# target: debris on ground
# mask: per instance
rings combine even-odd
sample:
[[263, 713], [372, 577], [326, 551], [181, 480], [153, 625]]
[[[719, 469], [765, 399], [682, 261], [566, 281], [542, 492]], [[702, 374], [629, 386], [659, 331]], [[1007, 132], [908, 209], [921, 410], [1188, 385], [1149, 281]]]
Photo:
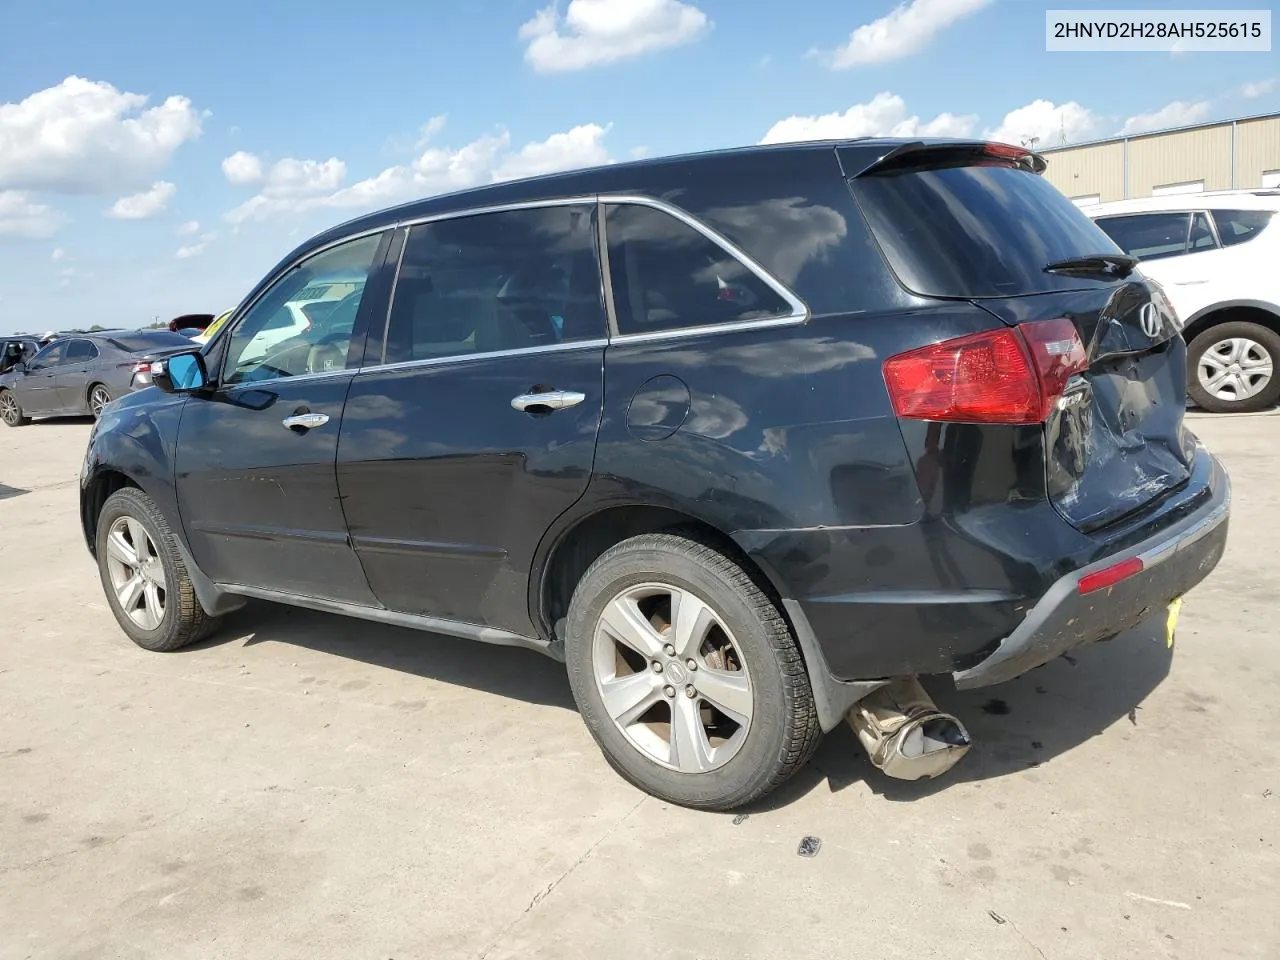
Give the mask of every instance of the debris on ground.
[[732, 821], [733, 825], [739, 825], [748, 819], [749, 814], [739, 814], [734, 817]]
[[812, 857], [817, 855], [822, 843], [821, 839], [813, 836], [805, 836], [800, 842], [797, 851], [798, 855], [802, 857]]
[[990, 909], [988, 912], [990, 917], [998, 924], [1002, 925], [1008, 922], [1006, 919], [995, 911]]

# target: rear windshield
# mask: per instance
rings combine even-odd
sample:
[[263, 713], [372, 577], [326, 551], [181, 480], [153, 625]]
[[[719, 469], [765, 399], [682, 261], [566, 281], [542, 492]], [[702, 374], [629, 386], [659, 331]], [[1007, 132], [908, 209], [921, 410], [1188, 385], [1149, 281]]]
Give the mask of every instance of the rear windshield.
[[1005, 165], [959, 166], [859, 177], [849, 183], [893, 271], [907, 289], [924, 296], [956, 298], [996, 298], [1105, 285], [1101, 282], [1044, 272], [1048, 264], [1084, 255], [1121, 252], [1114, 242], [1068, 199], [1039, 175]]
[[142, 332], [113, 335], [109, 338], [112, 343], [121, 349], [131, 353], [162, 349], [169, 347], [192, 346], [190, 339], [179, 334], [167, 331], [157, 331], [155, 332]]

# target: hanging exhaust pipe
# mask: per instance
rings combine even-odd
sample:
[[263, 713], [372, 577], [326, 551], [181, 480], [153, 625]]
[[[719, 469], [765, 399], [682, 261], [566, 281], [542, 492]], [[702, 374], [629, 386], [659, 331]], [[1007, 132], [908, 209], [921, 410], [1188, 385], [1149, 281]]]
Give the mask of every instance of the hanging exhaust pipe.
[[967, 730], [957, 718], [940, 710], [915, 677], [897, 679], [854, 704], [846, 714], [847, 720], [875, 766], [889, 776], [897, 779], [914, 780], [939, 776], [953, 767], [968, 751], [972, 744]]

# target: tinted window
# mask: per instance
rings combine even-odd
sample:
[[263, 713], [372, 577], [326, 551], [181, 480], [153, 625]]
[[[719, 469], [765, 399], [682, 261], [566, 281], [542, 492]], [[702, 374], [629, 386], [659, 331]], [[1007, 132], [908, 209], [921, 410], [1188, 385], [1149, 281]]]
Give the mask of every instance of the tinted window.
[[31, 369], [35, 369], [53, 366], [60, 364], [64, 361], [67, 341], [59, 341], [49, 345], [34, 357], [30, 365]]
[[1153, 260], [1171, 256], [1181, 255], [1187, 252], [1187, 241], [1191, 215], [1187, 213], [1156, 213], [1100, 218], [1097, 223], [1125, 252], [1142, 260]]
[[66, 363], [86, 362], [97, 357], [98, 353], [97, 347], [88, 340], [79, 339], [70, 341], [66, 351]]
[[1223, 246], [1235, 245], [1253, 239], [1270, 221], [1273, 215], [1273, 211], [1238, 211], [1214, 210], [1213, 216], [1218, 229], [1220, 239]]
[[1093, 281], [1044, 272], [1045, 265], [1084, 255], [1117, 252], [1113, 242], [1058, 190], [1035, 173], [1003, 166], [961, 166], [864, 176], [849, 183], [890, 265], [907, 288], [921, 295], [947, 297], [1000, 297], [1080, 287]]
[[122, 350], [129, 353], [144, 352], [172, 347], [185, 346], [191, 345], [188, 339], [176, 333], [165, 331], [154, 331], [112, 335], [109, 339], [110, 343]]
[[606, 206], [606, 232], [615, 311], [620, 335], [645, 333], [789, 316], [793, 311], [792, 304], [724, 248], [688, 224], [661, 210], [636, 204], [613, 204]]
[[603, 338], [606, 332], [592, 222], [593, 205], [580, 204], [500, 212], [440, 221], [411, 228], [396, 283], [388, 333], [386, 362], [400, 362], [495, 351], [521, 349]]
[[[369, 276], [380, 261], [376, 258], [384, 235], [370, 235], [332, 247], [290, 269], [270, 286], [237, 322], [228, 348], [224, 383], [252, 382], [344, 369], [348, 363], [350, 342]], [[301, 294], [311, 292], [306, 288], [339, 280], [346, 281], [351, 292], [336, 305], [323, 326], [308, 323], [299, 303]]]
[[1196, 252], [1216, 248], [1216, 243], [1206, 213], [1197, 213], [1193, 219], [1188, 244], [1188, 252]]

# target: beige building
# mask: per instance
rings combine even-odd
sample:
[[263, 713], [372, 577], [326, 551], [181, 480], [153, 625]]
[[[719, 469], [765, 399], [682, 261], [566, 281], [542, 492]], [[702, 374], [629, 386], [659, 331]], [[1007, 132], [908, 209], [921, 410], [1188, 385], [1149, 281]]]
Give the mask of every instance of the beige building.
[[1266, 115], [1195, 125], [1041, 150], [1049, 164], [1045, 176], [1078, 205], [1166, 194], [1265, 187], [1280, 188], [1280, 112]]

